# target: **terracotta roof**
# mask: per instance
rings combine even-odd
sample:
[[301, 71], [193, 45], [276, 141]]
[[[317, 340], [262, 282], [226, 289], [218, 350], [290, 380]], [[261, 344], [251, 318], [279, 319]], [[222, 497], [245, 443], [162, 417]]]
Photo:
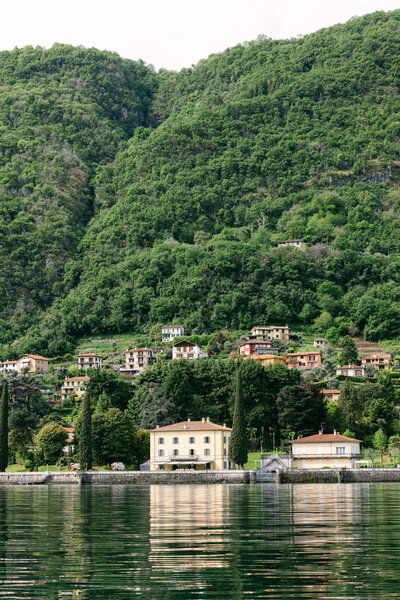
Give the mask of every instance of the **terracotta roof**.
[[18, 360], [23, 357], [26, 356], [36, 359], [48, 361], [48, 359], [42, 356], [38, 355], [29, 354], [25, 354], [21, 356], [20, 356]]
[[246, 341], [240, 344], [239, 347], [241, 347], [248, 344], [252, 344], [256, 343], [260, 344], [267, 344], [271, 345], [274, 340], [260, 340], [255, 338]]
[[271, 354], [265, 353], [267, 354], [254, 354], [242, 357], [242, 358], [246, 359], [259, 358], [265, 358], [282, 359], [286, 361], [286, 358], [282, 356], [275, 354]]
[[324, 394], [333, 393], [340, 393], [340, 390], [336, 389], [324, 389], [319, 391]]
[[342, 366], [338, 366], [337, 369], [355, 369], [359, 368], [360, 369], [365, 368], [361, 365], [346, 365]]
[[300, 238], [302, 239], [297, 239], [281, 240], [277, 241], [278, 245], [279, 243], [296, 242], [304, 242], [304, 239]]
[[17, 361], [15, 360], [13, 361], [4, 361], [0, 362], [0, 364], [4, 365], [5, 364], [16, 364]]
[[322, 353], [319, 351], [313, 351], [315, 352], [309, 351], [311, 352], [304, 352], [288, 353], [287, 355], [288, 359], [290, 357], [304, 356], [315, 355], [321, 355], [322, 357]]
[[153, 350], [147, 347], [134, 347], [136, 348], [126, 350], [125, 352], [145, 351], [148, 351], [153, 352]]
[[276, 329], [289, 328], [287, 324], [286, 325], [282, 325], [264, 326], [254, 326], [252, 329], [252, 331], [256, 329], [262, 329], [269, 330]]
[[86, 376], [81, 376], [83, 377], [67, 377], [64, 379], [64, 383], [66, 381], [86, 381], [90, 380], [90, 377]]
[[167, 326], [162, 326], [162, 329], [165, 329], [169, 328], [167, 329], [176, 328], [183, 328], [183, 326], [181, 325], [165, 325]]
[[391, 359], [391, 354], [387, 353], [371, 353], [369, 354], [363, 354], [361, 355], [361, 359], [370, 358], [387, 358]]
[[78, 355], [78, 359], [79, 357], [92, 356], [102, 358], [102, 356], [98, 354], [92, 353], [83, 353]]
[[73, 433], [74, 431], [74, 427], [63, 427], [64, 430], [70, 433]]
[[231, 431], [231, 428], [222, 426], [208, 421], [184, 421], [181, 422], [165, 426], [150, 430], [150, 431], [154, 432], [169, 431], [213, 431], [218, 430], [227, 431]]
[[291, 443], [313, 443], [317, 442], [321, 443], [342, 442], [363, 442], [360, 440], [344, 436], [338, 433], [332, 434], [318, 434], [296, 439], [291, 441]]

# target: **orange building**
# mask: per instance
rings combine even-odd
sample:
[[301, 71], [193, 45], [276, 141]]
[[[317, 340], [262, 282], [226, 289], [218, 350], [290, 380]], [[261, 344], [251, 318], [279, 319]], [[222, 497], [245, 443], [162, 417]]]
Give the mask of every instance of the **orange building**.
[[322, 366], [322, 352], [299, 352], [297, 353], [287, 353], [287, 362], [288, 368], [311, 369]]
[[273, 364], [282, 364], [286, 365], [286, 359], [285, 357], [273, 354], [252, 354], [254, 355], [243, 356], [242, 358], [245, 360], [251, 359], [257, 361], [260, 365], [265, 366]]

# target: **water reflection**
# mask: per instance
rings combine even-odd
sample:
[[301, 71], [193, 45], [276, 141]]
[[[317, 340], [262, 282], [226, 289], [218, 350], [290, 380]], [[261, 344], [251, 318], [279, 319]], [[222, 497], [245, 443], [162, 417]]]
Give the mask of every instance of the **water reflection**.
[[314, 599], [400, 599], [400, 576], [398, 565], [400, 550], [400, 486], [395, 484], [329, 485], [306, 485], [280, 486], [265, 484], [256, 486], [237, 485], [113, 486], [0, 487], [0, 598], [23, 599], [83, 598], [87, 600], [146, 598], [153, 599], [223, 598]]

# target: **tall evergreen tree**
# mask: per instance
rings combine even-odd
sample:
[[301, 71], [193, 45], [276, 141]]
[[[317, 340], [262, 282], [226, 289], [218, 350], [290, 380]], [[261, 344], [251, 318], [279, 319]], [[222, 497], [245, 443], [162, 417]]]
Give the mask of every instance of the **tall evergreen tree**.
[[236, 375], [236, 387], [234, 409], [232, 431], [230, 441], [229, 455], [231, 460], [242, 468], [247, 461], [248, 454], [247, 447], [247, 441], [244, 404], [242, 388], [242, 381], [241, 370], [239, 366]]
[[85, 394], [82, 403], [82, 413], [81, 428], [79, 438], [79, 456], [80, 468], [88, 470], [92, 469], [92, 433], [91, 429], [92, 423], [92, 412], [89, 394]]
[[353, 385], [351, 383], [347, 379], [341, 391], [337, 404], [340, 424], [342, 429], [348, 429], [355, 432], [359, 431], [359, 426], [362, 414], [362, 406]]
[[5, 471], [8, 464], [8, 412], [9, 408], [8, 387], [7, 383], [3, 383], [1, 400], [0, 405], [0, 471]]
[[356, 345], [352, 338], [347, 334], [342, 341], [342, 351], [340, 354], [341, 365], [345, 365], [350, 364], [359, 365], [360, 361]]

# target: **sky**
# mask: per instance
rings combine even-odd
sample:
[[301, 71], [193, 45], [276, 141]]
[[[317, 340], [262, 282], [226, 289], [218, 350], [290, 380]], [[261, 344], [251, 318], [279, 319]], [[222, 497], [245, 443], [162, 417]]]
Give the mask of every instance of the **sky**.
[[162, 68], [178, 70], [188, 67], [213, 53], [220, 52], [239, 43], [255, 39], [261, 34], [276, 39], [297, 37], [340, 22], [378, 10], [393, 10], [400, 7], [400, 0], [336, 0], [329, 2], [322, 0], [96, 0], [15, 0], [3, 4], [1, 12], [2, 20], [1, 50], [9, 50], [27, 45], [50, 47], [56, 42], [114, 51], [126, 58], [141, 59], [158, 69]]

